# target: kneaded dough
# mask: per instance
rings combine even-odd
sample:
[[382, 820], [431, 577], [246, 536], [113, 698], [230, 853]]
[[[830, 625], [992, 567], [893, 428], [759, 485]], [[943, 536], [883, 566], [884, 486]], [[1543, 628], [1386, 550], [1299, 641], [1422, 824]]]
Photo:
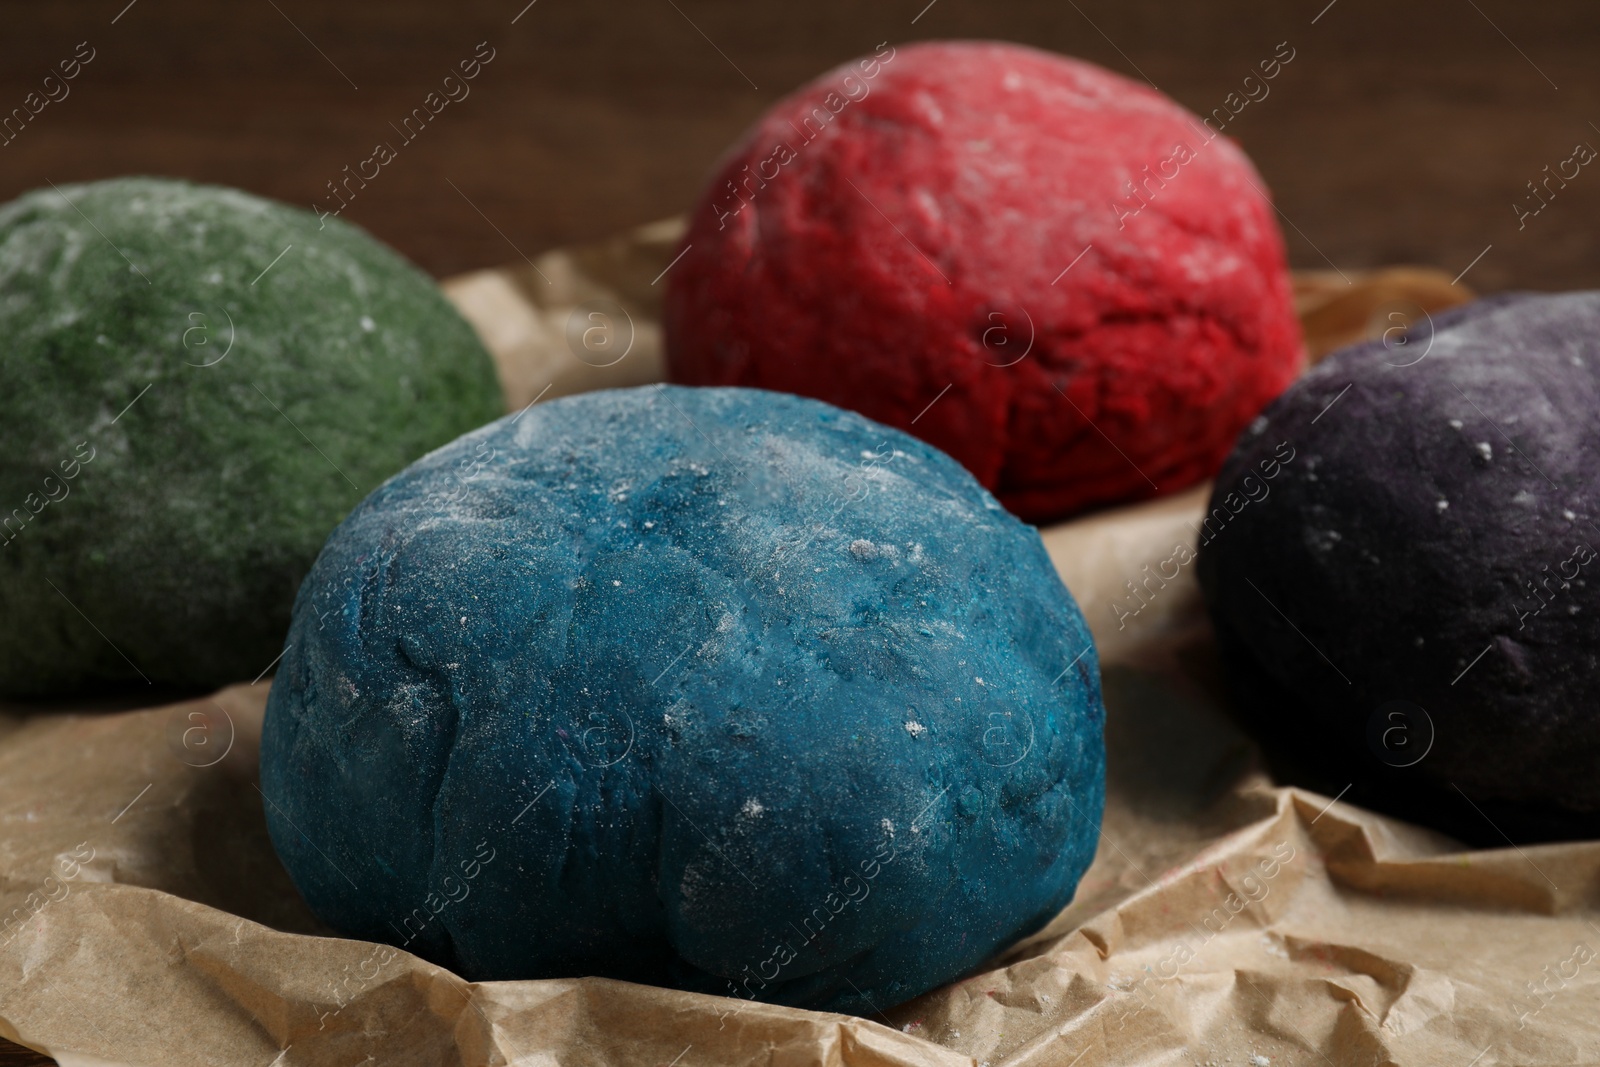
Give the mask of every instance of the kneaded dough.
[[1465, 837], [1503, 843], [1500, 831], [1527, 838], [1581, 835], [1600, 825], [1600, 530], [1596, 491], [1600, 464], [1600, 292], [1495, 296], [1436, 316], [1410, 333], [1338, 351], [1298, 382], [1242, 434], [1216, 485], [1199, 552], [1198, 576], [1250, 716], [1262, 735], [1325, 775], [1326, 789], [1352, 785], [1350, 799], [1402, 812]]
[[949, 457], [901, 433], [813, 400], [753, 390], [658, 387], [592, 393], [538, 405], [455, 441], [390, 480], [335, 531], [299, 594], [289, 644], [268, 705], [261, 764], [271, 836], [295, 882], [321, 917], [351, 935], [399, 944], [475, 980], [597, 975], [862, 1014], [899, 1003], [959, 975], [1064, 908], [1094, 853], [1104, 790], [1103, 715], [1095, 651], [1082, 618], [1032, 528], [1019, 523]]
[[1303, 357], [1282, 239], [1264, 183], [1234, 141], [1149, 87], [1078, 60], [1004, 42], [955, 41], [888, 47], [822, 75], [773, 106], [730, 151], [702, 195], [665, 284], [664, 337], [670, 378], [684, 384], [753, 386], [817, 397], [910, 432], [951, 453], [1020, 518], [1042, 524], [1099, 505], [1173, 492], [1213, 476], [1238, 432], [1297, 375]]
[[352, 225], [225, 188], [162, 179], [129, 178], [36, 191], [0, 207], [0, 620], [0, 695], [50, 697], [97, 690], [199, 689], [255, 679], [279, 656], [296, 590], [332, 527], [385, 476], [503, 411], [492, 363], [470, 328], [419, 270]]

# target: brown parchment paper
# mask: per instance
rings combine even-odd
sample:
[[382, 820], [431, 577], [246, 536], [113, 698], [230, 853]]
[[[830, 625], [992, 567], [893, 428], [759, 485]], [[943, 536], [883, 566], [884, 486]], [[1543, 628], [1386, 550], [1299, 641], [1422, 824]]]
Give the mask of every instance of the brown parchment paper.
[[[1107, 703], [1108, 801], [1099, 853], [1070, 908], [982, 971], [869, 1021], [596, 979], [471, 983], [394, 948], [337, 938], [308, 912], [273, 854], [265, 831], [255, 766], [268, 680], [176, 705], [129, 711], [8, 708], [0, 718], [0, 1034], [74, 1065], [632, 1064], [687, 1067], [715, 1064], [964, 1065], [1194, 1064], [1198, 1067], [1375, 1064], [1600, 1064], [1600, 843], [1468, 851], [1437, 835], [1266, 779], [1250, 742], [1229, 723], [1190, 566], [1129, 618], [1114, 610], [1130, 581], [1192, 541], [1203, 488], [1042, 531], [1049, 551], [1092, 625], [1101, 650]], [[444, 286], [495, 351], [512, 408], [577, 390], [660, 380], [659, 294], [680, 225], [668, 221], [594, 247], [547, 254], [528, 266], [459, 277]], [[1296, 287], [1311, 356], [1390, 327], [1395, 308], [1421, 314], [1466, 298], [1438, 272], [1407, 269], [1360, 276], [1300, 276]], [[598, 352], [566, 343], [576, 314], [581, 330], [600, 325]]]

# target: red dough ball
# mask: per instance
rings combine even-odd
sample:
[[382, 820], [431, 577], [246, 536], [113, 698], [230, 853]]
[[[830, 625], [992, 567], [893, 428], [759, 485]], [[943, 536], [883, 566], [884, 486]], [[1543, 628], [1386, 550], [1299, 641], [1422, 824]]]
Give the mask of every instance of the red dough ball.
[[1093, 506], [1176, 490], [1215, 474], [1242, 427], [1294, 379], [1303, 359], [1281, 234], [1260, 178], [1237, 146], [1163, 95], [1094, 66], [1008, 43], [954, 42], [890, 48], [840, 67], [781, 101], [732, 149], [692, 215], [681, 260], [668, 270], [664, 323], [669, 375], [676, 383], [759, 387], [817, 397], [909, 431], [956, 457], [1013, 512], [1036, 523]]

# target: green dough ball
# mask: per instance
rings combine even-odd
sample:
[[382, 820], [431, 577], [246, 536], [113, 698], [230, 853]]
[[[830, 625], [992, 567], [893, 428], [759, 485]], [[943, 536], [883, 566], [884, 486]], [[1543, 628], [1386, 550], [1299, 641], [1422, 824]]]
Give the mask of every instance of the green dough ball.
[[354, 226], [224, 188], [160, 179], [132, 178], [34, 191], [0, 210], [0, 695], [30, 697], [153, 687], [210, 687], [256, 677], [279, 655], [296, 591], [330, 530], [381, 481], [430, 450], [499, 415], [503, 405], [492, 362], [473, 332], [422, 272]]

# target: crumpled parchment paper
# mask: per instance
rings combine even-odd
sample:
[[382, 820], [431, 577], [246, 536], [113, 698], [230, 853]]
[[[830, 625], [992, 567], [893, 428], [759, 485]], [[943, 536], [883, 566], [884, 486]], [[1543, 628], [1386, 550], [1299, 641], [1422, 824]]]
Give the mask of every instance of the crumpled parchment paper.
[[[1446, 838], [1266, 779], [1252, 745], [1230, 722], [1191, 566], [1176, 563], [1207, 498], [1205, 487], [1042, 531], [1050, 552], [1093, 627], [1103, 656], [1110, 790], [1099, 852], [1073, 903], [1047, 927], [977, 973], [869, 1021], [597, 979], [472, 983], [391, 947], [337, 938], [309, 913], [274, 856], [265, 831], [255, 765], [268, 679], [172, 706], [127, 711], [6, 708], [0, 722], [0, 1034], [74, 1065], [644, 1064], [671, 1067], [741, 1064], [913, 1065], [1190, 1064], [1208, 1067], [1374, 1064], [1543, 1065], [1600, 1063], [1600, 842], [1467, 852]], [[680, 229], [668, 221], [595, 247], [547, 254], [531, 266], [466, 276], [444, 286], [496, 352], [512, 409], [577, 390], [660, 380], [659, 283]], [[1296, 289], [1312, 356], [1465, 297], [1434, 272], [1409, 270], [1351, 277], [1302, 276]], [[1125, 584], [1161, 563], [1179, 575], [1137, 602]]]

